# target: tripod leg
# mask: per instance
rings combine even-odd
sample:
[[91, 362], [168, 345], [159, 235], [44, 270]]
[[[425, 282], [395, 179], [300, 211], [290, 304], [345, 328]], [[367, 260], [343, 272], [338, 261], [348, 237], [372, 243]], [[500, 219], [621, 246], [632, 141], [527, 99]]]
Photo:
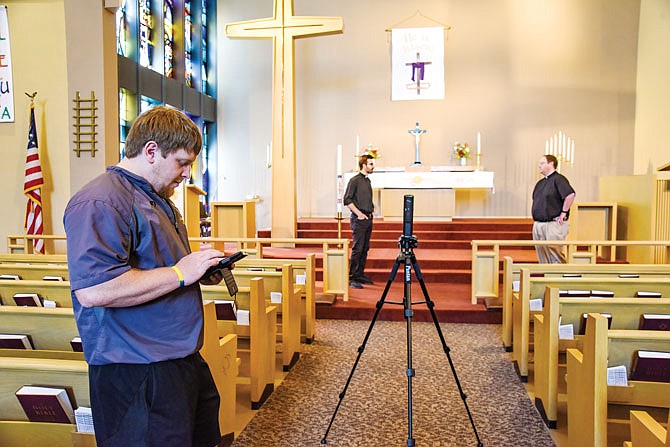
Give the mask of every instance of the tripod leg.
[[375, 312], [363, 341], [361, 345], [358, 349], [358, 353], [343, 390], [339, 395], [339, 400], [337, 405], [331, 418], [325, 433], [320, 443], [323, 445], [327, 444], [327, 437], [331, 429], [336, 416], [342, 403], [363, 352], [371, 334], [373, 328], [386, 298], [387, 294], [400, 266], [400, 256], [396, 260], [389, 277], [388, 281], [379, 301], [377, 302]]
[[411, 262], [425, 299], [426, 304], [430, 313], [441, 343], [443, 350], [447, 357], [451, 370], [453, 376], [461, 398], [463, 402], [471, 425], [479, 447], [483, 447], [483, 444], [480, 438], [473, 418], [467, 402], [467, 396], [464, 392], [459, 379], [452, 359], [450, 353], [450, 349], [447, 344], [441, 329], [434, 307], [434, 303], [430, 298], [418, 263], [414, 254], [412, 253], [411, 258]]

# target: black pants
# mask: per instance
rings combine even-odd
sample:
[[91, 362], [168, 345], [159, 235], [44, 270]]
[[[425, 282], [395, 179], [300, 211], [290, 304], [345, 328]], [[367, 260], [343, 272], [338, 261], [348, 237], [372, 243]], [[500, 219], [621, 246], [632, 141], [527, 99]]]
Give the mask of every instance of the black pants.
[[97, 445], [101, 447], [211, 447], [217, 445], [221, 439], [218, 422], [219, 396], [207, 364], [197, 352], [185, 358], [148, 364], [127, 364], [89, 365], [89, 374], [91, 402]]
[[352, 281], [360, 280], [364, 275], [364, 271], [370, 244], [370, 240], [372, 231], [373, 221], [372, 214], [368, 219], [362, 220], [358, 219], [356, 215], [352, 215], [350, 219], [350, 223], [353, 234], [353, 241], [351, 254], [349, 279]]

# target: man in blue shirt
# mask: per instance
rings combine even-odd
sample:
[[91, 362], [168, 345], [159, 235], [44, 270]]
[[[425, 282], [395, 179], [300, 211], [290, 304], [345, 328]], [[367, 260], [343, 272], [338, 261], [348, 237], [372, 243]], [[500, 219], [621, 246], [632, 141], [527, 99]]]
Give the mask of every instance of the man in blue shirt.
[[90, 393], [97, 446], [188, 446], [209, 447], [217, 445], [221, 439], [218, 423], [219, 396], [207, 365], [198, 352], [202, 345], [203, 331], [202, 300], [199, 283], [216, 284], [222, 279], [219, 273], [202, 278], [209, 267], [216, 264], [225, 254], [214, 249], [190, 253], [186, 228], [178, 211], [169, 199], [177, 186], [189, 177], [191, 166], [202, 147], [202, 138], [196, 125], [181, 112], [167, 107], [156, 107], [140, 115], [133, 124], [126, 141], [125, 158], [89, 183], [72, 197], [64, 213], [68, 261], [74, 311], [89, 369]]

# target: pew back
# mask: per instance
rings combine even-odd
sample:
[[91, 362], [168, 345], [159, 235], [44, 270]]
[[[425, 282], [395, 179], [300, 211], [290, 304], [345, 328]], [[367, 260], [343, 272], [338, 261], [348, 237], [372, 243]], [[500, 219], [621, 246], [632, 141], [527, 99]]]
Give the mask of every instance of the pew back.
[[64, 307], [62, 308], [72, 307], [72, 301], [70, 291], [70, 283], [67, 281], [52, 281], [30, 280], [0, 280], [0, 300], [3, 305], [12, 306], [16, 305], [14, 301], [13, 296], [18, 293], [37, 293], [43, 298], [51, 300], [56, 302], [57, 307]]

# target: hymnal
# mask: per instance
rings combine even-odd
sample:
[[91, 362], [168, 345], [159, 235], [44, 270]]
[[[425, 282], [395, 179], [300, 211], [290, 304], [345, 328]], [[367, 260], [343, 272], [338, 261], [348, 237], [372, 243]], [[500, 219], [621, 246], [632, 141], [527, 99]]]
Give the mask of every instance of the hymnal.
[[[579, 335], [583, 335], [585, 334], [587, 318], [588, 314], [583, 312], [580, 324]], [[611, 326], [612, 318], [612, 315], [608, 313], [601, 313], [602, 316], [607, 318], [608, 320], [608, 330]]]
[[544, 273], [530, 273], [530, 277], [543, 277], [545, 276]]
[[639, 330], [653, 330], [670, 331], [670, 314], [643, 314], [640, 317]]
[[84, 433], [94, 433], [94, 428], [91, 407], [78, 407], [74, 412], [77, 428], [77, 432]]
[[26, 334], [0, 334], [0, 348], [11, 349], [27, 349], [31, 350], [34, 349], [30, 336]]
[[72, 346], [73, 351], [78, 352], [83, 352], [83, 347], [81, 339], [79, 336], [73, 338], [70, 342], [71, 348]]
[[19, 280], [22, 278], [18, 275], [12, 274], [1, 274], [0, 276], [0, 280]]
[[589, 290], [575, 290], [569, 289], [571, 290], [559, 290], [559, 296], [562, 297], [590, 297], [591, 295], [591, 291]]
[[590, 296], [593, 297], [599, 297], [612, 298], [614, 297], [614, 293], [613, 291], [605, 290], [591, 290], [590, 292]]
[[628, 386], [626, 366], [622, 365], [621, 366], [609, 367], [607, 369], [607, 386]]
[[618, 277], [621, 278], [638, 278], [640, 277], [639, 274], [619, 274]]
[[263, 271], [265, 270], [261, 267], [251, 267], [246, 269], [248, 270], [246, 271]]
[[38, 294], [34, 293], [18, 293], [13, 295], [13, 298], [17, 306], [24, 306], [43, 307], [42, 298]]
[[635, 295], [635, 297], [648, 298], [661, 298], [662, 296], [661, 292], [647, 291], [637, 291]]
[[64, 278], [61, 276], [47, 276], [49, 275], [42, 277], [42, 280], [47, 281], [64, 281]]
[[582, 277], [582, 275], [578, 273], [564, 273], [562, 276], [562, 277], [567, 278], [578, 278]]
[[214, 300], [216, 311], [217, 320], [236, 320], [236, 315], [237, 311], [236, 306], [234, 300]]
[[249, 326], [250, 324], [250, 314], [248, 310], [243, 310], [241, 309], [237, 311], [237, 324], [240, 325]]
[[73, 408], [65, 388], [58, 388], [35, 386], [23, 386], [15, 393], [28, 418], [32, 422], [50, 422], [72, 424], [75, 422]]
[[633, 361], [632, 376], [630, 379], [640, 381], [661, 382], [670, 383], [670, 352], [647, 351], [641, 350], [636, 352]]
[[270, 295], [270, 299], [271, 303], [278, 304], [282, 303], [282, 293], [280, 292], [271, 292]]

